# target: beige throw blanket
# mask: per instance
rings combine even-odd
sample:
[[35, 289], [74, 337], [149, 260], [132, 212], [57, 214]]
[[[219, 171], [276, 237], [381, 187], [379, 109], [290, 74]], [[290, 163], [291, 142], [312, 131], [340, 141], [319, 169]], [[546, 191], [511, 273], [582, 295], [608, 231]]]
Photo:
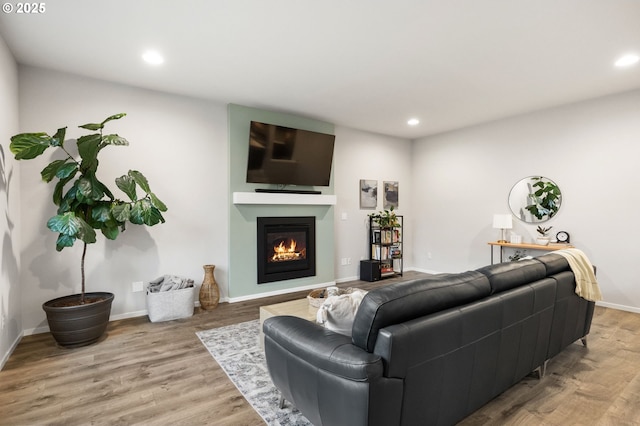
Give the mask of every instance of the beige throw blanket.
[[591, 301], [598, 301], [603, 299], [594, 273], [593, 266], [585, 254], [581, 250], [574, 248], [569, 248], [556, 251], [554, 252], [561, 255], [567, 259], [569, 265], [575, 276], [576, 284], [576, 294], [585, 299]]

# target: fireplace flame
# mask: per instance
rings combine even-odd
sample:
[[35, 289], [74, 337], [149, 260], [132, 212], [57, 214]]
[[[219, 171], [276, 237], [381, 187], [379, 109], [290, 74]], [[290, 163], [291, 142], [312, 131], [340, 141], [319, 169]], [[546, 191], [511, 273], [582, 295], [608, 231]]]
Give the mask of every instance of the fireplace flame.
[[304, 258], [306, 250], [296, 251], [297, 244], [295, 240], [291, 239], [288, 248], [282, 240], [279, 245], [274, 247], [274, 253], [271, 260], [274, 262], [283, 261], [287, 261], [296, 260]]

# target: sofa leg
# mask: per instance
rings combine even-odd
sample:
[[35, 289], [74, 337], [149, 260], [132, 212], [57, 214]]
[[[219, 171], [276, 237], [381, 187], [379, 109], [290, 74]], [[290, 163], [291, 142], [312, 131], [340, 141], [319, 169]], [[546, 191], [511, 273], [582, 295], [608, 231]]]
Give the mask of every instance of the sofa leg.
[[547, 363], [548, 365], [548, 361], [547, 359], [544, 363], [535, 370], [538, 374], [538, 377], [540, 381], [545, 375], [546, 373]]
[[285, 406], [285, 400], [283, 396], [281, 394], [280, 396], [279, 400], [279, 404], [278, 404], [280, 409], [283, 409]]
[[587, 336], [585, 336], [580, 339], [584, 347], [587, 347]]

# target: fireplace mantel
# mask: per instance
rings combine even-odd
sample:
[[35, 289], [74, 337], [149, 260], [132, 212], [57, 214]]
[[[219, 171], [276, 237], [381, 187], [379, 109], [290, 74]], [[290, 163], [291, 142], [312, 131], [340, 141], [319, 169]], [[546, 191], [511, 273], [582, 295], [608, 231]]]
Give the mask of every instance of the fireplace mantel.
[[237, 205], [250, 204], [275, 205], [335, 205], [338, 198], [334, 195], [310, 194], [297, 194], [275, 193], [236, 192], [233, 192], [233, 204]]

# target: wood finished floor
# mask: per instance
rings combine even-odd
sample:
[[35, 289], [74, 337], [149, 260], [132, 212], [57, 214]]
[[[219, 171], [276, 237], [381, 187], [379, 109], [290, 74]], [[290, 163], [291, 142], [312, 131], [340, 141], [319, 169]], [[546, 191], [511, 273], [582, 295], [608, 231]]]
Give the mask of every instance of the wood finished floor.
[[[24, 337], [0, 373], [0, 425], [262, 425], [262, 420], [244, 399], [197, 338], [195, 332], [259, 318], [259, 306], [304, 297], [306, 291], [233, 304], [221, 303], [216, 310], [207, 312], [197, 309], [193, 317], [162, 323], [149, 323], [147, 316], [111, 322], [106, 337], [99, 343], [88, 347], [70, 350], [58, 348], [49, 333]], [[640, 425], [640, 315], [597, 306], [587, 349], [577, 342], [550, 361], [546, 376], [541, 380], [529, 376], [464, 420], [462, 425]], [[370, 289], [392, 281], [387, 280], [380, 283], [351, 282], [343, 285]], [[419, 273], [406, 273], [404, 279], [415, 277]]]

